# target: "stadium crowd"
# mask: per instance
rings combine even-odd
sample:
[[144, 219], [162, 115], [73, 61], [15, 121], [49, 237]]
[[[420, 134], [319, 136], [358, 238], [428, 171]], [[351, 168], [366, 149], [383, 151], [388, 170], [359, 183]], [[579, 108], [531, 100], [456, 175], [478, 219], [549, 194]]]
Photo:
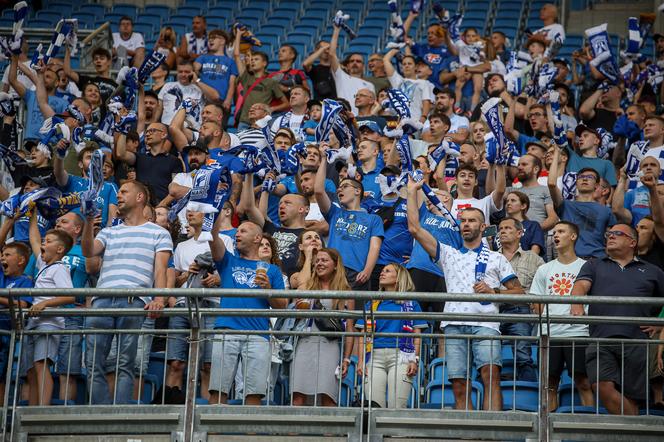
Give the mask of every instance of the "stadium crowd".
[[[319, 42], [299, 67], [297, 49], [285, 44], [278, 51], [279, 71], [268, 72], [269, 56], [252, 46], [252, 31], [238, 23], [232, 30], [207, 29], [205, 17], [194, 17], [190, 31], [178, 39], [172, 28], [164, 27], [157, 42], [145, 42], [128, 17], [122, 19], [111, 50], [95, 48], [91, 76], [71, 68], [71, 54], [76, 45], [69, 31], [60, 58], [28, 54], [26, 39], [8, 39], [10, 63], [3, 78], [1, 147], [5, 168], [0, 186], [2, 265], [0, 288], [91, 288], [88, 298], [37, 296], [14, 301], [27, 311], [26, 330], [190, 328], [187, 316], [158, 317], [162, 309], [186, 306], [186, 299], [168, 296], [168, 287], [290, 289], [285, 298], [236, 297], [204, 299], [201, 306], [224, 309], [362, 309], [352, 301], [333, 299], [315, 301], [298, 297], [297, 290], [333, 290], [654, 297], [664, 295], [664, 118], [662, 114], [664, 36], [655, 34], [656, 60], [634, 50], [617, 57], [603, 41], [607, 30], [589, 29], [588, 42], [568, 60], [555, 56], [565, 37], [555, 5], [545, 5], [539, 15], [546, 26], [531, 33], [522, 47], [511, 47], [501, 31], [485, 36], [434, 4], [436, 15], [423, 42], [413, 42], [408, 33], [419, 12], [417, 1], [403, 22], [395, 0], [388, 50], [368, 56], [338, 53], [339, 34], [350, 31], [342, 13], [334, 17], [332, 39]], [[663, 346], [628, 343], [632, 339], [664, 338], [661, 328], [616, 323], [556, 324], [541, 329], [525, 322], [444, 321], [434, 326], [445, 336], [442, 348], [458, 409], [468, 406], [470, 362], [484, 385], [484, 409], [501, 409], [501, 342], [483, 335], [620, 338], [625, 345], [551, 345], [548, 388], [556, 392], [564, 368], [573, 376], [583, 405], [593, 406], [596, 394], [609, 413], [637, 414], [646, 400], [662, 407]], [[294, 330], [404, 332], [413, 337], [361, 340], [309, 336], [296, 340], [289, 376], [294, 405], [304, 405], [318, 392], [322, 406], [338, 404], [338, 376], [345, 377], [353, 355], [359, 355], [357, 372], [371, 383], [371, 400], [380, 407], [406, 407], [414, 377], [421, 368], [419, 334], [431, 324], [418, 320], [337, 321], [304, 319], [289, 325]], [[135, 378], [153, 344], [136, 335], [25, 335], [20, 368], [30, 405], [50, 404], [57, 377], [61, 399], [76, 398], [77, 378], [87, 373], [92, 404], [129, 403], [134, 397]], [[200, 394], [211, 403], [226, 403], [235, 388], [248, 404], [261, 404], [270, 383], [271, 341], [264, 335], [243, 335], [240, 330], [268, 330], [276, 325], [266, 318], [224, 316], [206, 319], [206, 328], [237, 330], [238, 334], [220, 334], [203, 345]], [[638, 305], [503, 304], [479, 302], [384, 301], [367, 302], [366, 310], [395, 312], [442, 311], [449, 313], [586, 315], [654, 317], [660, 310]], [[181, 400], [189, 344], [184, 334], [167, 339], [168, 364], [164, 394], [169, 402]], [[145, 308], [148, 316], [39, 316], [44, 309], [66, 306], [73, 308]], [[539, 373], [527, 340], [516, 345], [516, 380], [537, 381]], [[95, 298], [93, 288], [156, 288], [153, 298]], [[4, 382], [10, 355], [4, 335], [0, 356], [0, 382]], [[126, 64], [115, 78], [110, 71], [117, 62]], [[25, 122], [18, 121], [18, 107], [25, 107]], [[454, 335], [480, 336], [471, 343]], [[7, 314], [0, 324], [10, 327]]]

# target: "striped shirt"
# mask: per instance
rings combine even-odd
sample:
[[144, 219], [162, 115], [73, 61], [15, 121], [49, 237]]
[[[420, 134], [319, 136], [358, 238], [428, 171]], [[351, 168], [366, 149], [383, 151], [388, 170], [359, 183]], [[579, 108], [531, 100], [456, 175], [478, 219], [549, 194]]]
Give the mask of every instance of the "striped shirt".
[[253, 127], [240, 132], [237, 135], [240, 140], [241, 144], [246, 144], [254, 146], [258, 148], [266, 147], [267, 145], [264, 134], [260, 129]]
[[[121, 225], [105, 228], [95, 237], [104, 247], [103, 261], [97, 288], [152, 288], [154, 283], [155, 256], [157, 252], [164, 251], [172, 252], [173, 247], [170, 235], [164, 228], [150, 222], [137, 226], [131, 226]], [[150, 298], [141, 298], [147, 303]]]

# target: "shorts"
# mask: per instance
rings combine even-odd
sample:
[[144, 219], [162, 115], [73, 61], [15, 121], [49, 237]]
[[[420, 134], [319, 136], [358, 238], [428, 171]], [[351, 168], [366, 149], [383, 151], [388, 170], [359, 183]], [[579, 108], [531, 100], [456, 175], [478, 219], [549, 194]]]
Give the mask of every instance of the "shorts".
[[586, 354], [587, 342], [575, 342], [573, 347], [571, 343], [562, 343], [552, 344], [549, 349], [549, 376], [560, 379], [564, 368], [567, 368], [568, 373], [572, 374], [586, 376], [586, 370], [585, 356]]
[[501, 336], [499, 331], [488, 327], [461, 325], [449, 325], [444, 327], [446, 360], [449, 379], [471, 379], [471, 370], [467, 363], [473, 364], [478, 370], [485, 365], [491, 365], [502, 366], [502, 351], [500, 339], [470, 339], [470, 346], [472, 349], [472, 356], [469, 360], [469, 340], [465, 338], [459, 339], [452, 338], [456, 335], [495, 336]]
[[348, 284], [350, 285], [353, 290], [360, 291], [372, 291], [371, 282], [371, 278], [368, 278], [366, 282], [362, 283], [356, 282], [356, 278], [359, 272], [349, 268], [345, 266], [346, 275]]
[[[61, 335], [54, 334], [36, 335], [25, 335], [22, 344], [21, 360], [20, 375], [23, 376], [27, 375], [28, 370], [33, 367], [35, 362], [46, 360], [53, 362], [57, 360], [59, 346]], [[61, 330], [59, 327], [51, 325], [41, 325], [36, 330], [40, 331]]]
[[[646, 367], [649, 362], [647, 355], [647, 344], [630, 344], [626, 342], [623, 347], [619, 344], [600, 344], [598, 349], [597, 343], [592, 343], [587, 346], [585, 358], [588, 377], [592, 385], [600, 381], [610, 381], [615, 383], [617, 390], [629, 398], [638, 401], [643, 401], [647, 399], [648, 371]], [[624, 363], [624, 372], [621, 371]], [[622, 383], [623, 378], [627, 381]]]
[[266, 396], [271, 360], [270, 342], [264, 337], [255, 335], [228, 335], [216, 334], [212, 349], [212, 361], [209, 385], [209, 392], [215, 391], [225, 394], [229, 393], [236, 374], [240, 357], [242, 361], [244, 386], [243, 391], [245, 395], [255, 395]]
[[[167, 343], [167, 356], [168, 360], [187, 361], [189, 353], [189, 333], [175, 333], [168, 336]], [[168, 329], [175, 330], [189, 330], [191, 326], [189, 319], [185, 316], [173, 316], [169, 318]], [[200, 349], [203, 363], [210, 363], [212, 359], [212, 341], [209, 339], [202, 339]], [[217, 317], [207, 315], [203, 317], [203, 329], [213, 329]], [[203, 301], [201, 307], [204, 308], [218, 308], [220, 304], [207, 301]]]

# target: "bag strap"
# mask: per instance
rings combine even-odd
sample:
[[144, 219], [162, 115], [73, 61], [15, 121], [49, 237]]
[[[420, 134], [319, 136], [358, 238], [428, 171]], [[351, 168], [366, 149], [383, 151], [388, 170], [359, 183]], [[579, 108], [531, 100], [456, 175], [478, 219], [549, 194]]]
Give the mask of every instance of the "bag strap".
[[237, 119], [242, 109], [245, 100], [254, 89], [259, 84], [268, 77], [268, 75], [264, 75], [253, 82], [247, 90], [242, 94], [243, 88], [241, 84], [238, 87], [238, 98], [236, 104], [236, 109], [234, 117], [237, 126]]

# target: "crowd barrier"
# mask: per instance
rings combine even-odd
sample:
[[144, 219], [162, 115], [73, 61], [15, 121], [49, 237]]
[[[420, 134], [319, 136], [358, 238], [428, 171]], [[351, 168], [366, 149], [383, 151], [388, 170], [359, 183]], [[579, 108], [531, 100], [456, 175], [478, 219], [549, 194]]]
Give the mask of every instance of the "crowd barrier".
[[[548, 388], [549, 351], [555, 347], [587, 345], [597, 351], [608, 346], [624, 348], [635, 345], [645, 346], [647, 355], [642, 368], [650, 374], [659, 339], [637, 340], [590, 338], [553, 338], [537, 333], [543, 326], [560, 323], [615, 323], [664, 326], [664, 319], [624, 317], [558, 316], [543, 314], [470, 315], [437, 313], [373, 312], [363, 306], [366, 301], [377, 299], [435, 301], [474, 301], [555, 304], [637, 304], [662, 307], [664, 298], [600, 297], [539, 297], [535, 296], [431, 293], [248, 291], [220, 289], [174, 289], [158, 293], [189, 298], [186, 308], [168, 308], [161, 312], [162, 317], [185, 317], [191, 325], [185, 330], [154, 329], [154, 321], [145, 320], [141, 329], [92, 329], [82, 325], [75, 329], [36, 331], [22, 328], [28, 312], [18, 307], [9, 308], [12, 330], [2, 332], [10, 354], [3, 399], [2, 441], [55, 440], [66, 435], [67, 440], [152, 440], [197, 441], [228, 440], [241, 435], [276, 440], [313, 437], [346, 440], [382, 440], [386, 437], [445, 438], [470, 438], [494, 440], [618, 440], [641, 441], [660, 440], [664, 434], [664, 412], [651, 408], [650, 376], [647, 376], [646, 399], [638, 416], [608, 415], [596, 391], [592, 405], [584, 404], [576, 386], [575, 371], [563, 373], [557, 393]], [[354, 337], [357, 344], [382, 337], [420, 337], [418, 373], [409, 380], [393, 371], [392, 383], [409, 382], [408, 400], [402, 409], [390, 404], [381, 408], [371, 400], [373, 387], [358, 372], [359, 356], [353, 356], [346, 377], [336, 377], [336, 406], [324, 407], [317, 394], [306, 406], [293, 406], [291, 365], [286, 358], [290, 338], [314, 335], [328, 337]], [[94, 405], [89, 392], [95, 373], [89, 369], [90, 361], [79, 355], [82, 371], [77, 371], [70, 355], [65, 364], [64, 376], [54, 375], [55, 384], [51, 406], [27, 406], [21, 358], [25, 340], [38, 333], [67, 337], [70, 350], [88, 335], [113, 335], [122, 342], [122, 336], [139, 335], [132, 399], [126, 403], [117, 400], [118, 382], [121, 376], [120, 352], [111, 350], [105, 374], [113, 395], [110, 405]], [[223, 335], [270, 335], [271, 362], [266, 382], [270, 389], [260, 405], [248, 405], [241, 392], [243, 379], [247, 378], [247, 364], [240, 364], [227, 405], [209, 402], [201, 387], [201, 359], [205, 345], [220, 341]], [[447, 359], [439, 342], [446, 338], [431, 325], [440, 320], [453, 322], [466, 320], [508, 323], [525, 322], [533, 324], [534, 336], [481, 336], [482, 341], [500, 341], [501, 379], [482, 379], [475, 369], [466, 369], [467, 392], [462, 406], [455, 409], [455, 395], [447, 374]], [[268, 331], [213, 330], [206, 319], [221, 316], [241, 316], [273, 318], [302, 318], [325, 317], [372, 321], [388, 319], [424, 319], [430, 326], [417, 336], [409, 333], [380, 333], [364, 330], [346, 333], [275, 329]], [[225, 310], [200, 307], [199, 300], [211, 296], [327, 298], [355, 299], [355, 310]], [[172, 340], [185, 338], [187, 353], [182, 381], [182, 395], [176, 404], [171, 402], [166, 393], [168, 350], [149, 352], [152, 339]], [[89, 317], [146, 316], [143, 309], [85, 309], [56, 308], [43, 311], [42, 316]], [[520, 381], [516, 344], [526, 342], [538, 375], [536, 381]], [[154, 290], [94, 290], [94, 297], [153, 296]], [[483, 403], [496, 397], [494, 387], [500, 390], [503, 411], [481, 411]], [[46, 292], [34, 289], [0, 290], [0, 296], [17, 297]], [[49, 290], [55, 296], [90, 296], [90, 289]], [[621, 388], [637, 373], [622, 373]], [[555, 394], [558, 407], [550, 410], [550, 394]], [[478, 338], [474, 335], [457, 335], [469, 343]], [[311, 366], [310, 376], [320, 376], [319, 367]], [[368, 364], [368, 377], [374, 378], [373, 365]], [[399, 358], [399, 348], [394, 346], [394, 358]], [[340, 352], [338, 366], [344, 363]], [[367, 347], [355, 352], [363, 355]]]

